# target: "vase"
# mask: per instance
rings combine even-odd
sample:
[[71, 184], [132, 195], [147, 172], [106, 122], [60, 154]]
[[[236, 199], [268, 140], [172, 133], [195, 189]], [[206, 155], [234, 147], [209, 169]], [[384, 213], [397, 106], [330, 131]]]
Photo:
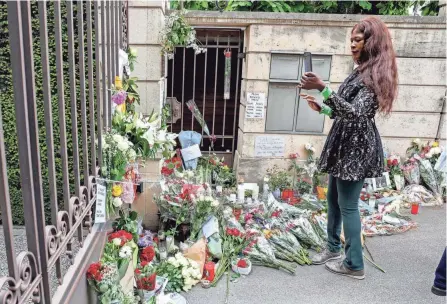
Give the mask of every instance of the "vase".
[[169, 235], [170, 236], [166, 236], [166, 251], [169, 253], [174, 244], [174, 237]]
[[278, 189], [277, 189], [271, 193], [273, 194], [273, 195], [275, 199], [280, 199], [281, 193], [282, 192]]

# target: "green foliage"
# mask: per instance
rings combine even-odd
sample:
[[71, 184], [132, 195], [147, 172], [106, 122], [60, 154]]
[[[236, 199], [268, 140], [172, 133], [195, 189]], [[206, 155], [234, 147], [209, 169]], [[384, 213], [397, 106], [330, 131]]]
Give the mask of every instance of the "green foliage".
[[132, 234], [135, 242], [138, 242], [139, 237], [138, 234], [138, 223], [137, 219], [138, 217], [138, 213], [134, 211], [124, 210], [120, 209], [122, 210], [119, 210], [119, 218], [113, 223], [113, 227], [115, 231], [122, 230], [124, 230]]
[[409, 10], [416, 2], [422, 9], [422, 15], [426, 16], [431, 15], [436, 15], [439, 10], [439, 1], [427, 1], [423, 0], [415, 1], [369, 1], [365, 0], [347, 1], [314, 1], [310, 0], [300, 1], [269, 0], [253, 1], [241, 1], [237, 0], [219, 1], [217, 6], [216, 1], [202, 0], [171, 0], [171, 8], [176, 9], [180, 9], [180, 1], [183, 1], [184, 8], [190, 10], [210, 10], [241, 11], [264, 12], [282, 12], [305, 13], [320, 13], [343, 14], [366, 14], [389, 15], [409, 15]]
[[269, 177], [268, 185], [270, 190], [273, 191], [280, 189], [281, 191], [289, 188], [292, 186], [291, 180], [291, 178], [289, 175], [286, 170], [280, 170], [276, 165], [272, 168], [267, 170]]
[[[10, 52], [6, 1], [0, 1], [0, 23], [2, 30], [0, 34], [0, 86], [1, 100], [0, 98], [7, 164], [7, 170], [10, 194], [13, 224], [24, 225], [23, 212], [23, 206], [21, 190], [15, 108], [10, 57]], [[38, 10], [37, 2], [33, 0], [31, 4], [34, 68], [36, 94], [35, 98], [36, 102], [42, 180], [46, 220], [49, 221], [50, 213], [49, 185], [48, 176], [48, 165], [44, 109], [43, 103], [42, 78], [42, 72]], [[56, 71], [56, 59], [55, 55], [56, 49], [54, 19], [54, 2], [47, 2], [47, 19], [48, 47], [50, 71], [50, 88], [52, 100], [53, 132], [57, 190], [59, 207], [63, 209], [63, 187], [60, 132], [58, 96], [58, 91]], [[68, 166], [70, 185], [70, 193], [74, 194], [73, 143], [71, 124], [72, 120], [70, 102], [67, 23], [65, 2], [61, 2], [62, 24], [62, 47], [64, 62], [63, 66], [64, 78], [64, 88], [65, 108], [64, 108], [66, 123]], [[81, 179], [83, 181], [83, 162], [80, 102], [77, 102], [78, 140], [80, 144], [79, 158]], [[75, 74], [76, 79], [80, 79], [79, 70], [79, 51], [78, 46], [79, 42], [76, 18], [74, 18], [75, 61], [76, 65]], [[80, 94], [79, 81], [77, 81], [76, 96], [78, 101]], [[73, 15], [77, 14], [77, 5], [74, 5]], [[87, 118], [89, 114], [88, 99], [87, 99]], [[88, 97], [88, 85], [87, 87], [85, 97]], [[86, 40], [84, 36], [84, 44], [86, 49]], [[93, 34], [93, 48], [95, 39]]]

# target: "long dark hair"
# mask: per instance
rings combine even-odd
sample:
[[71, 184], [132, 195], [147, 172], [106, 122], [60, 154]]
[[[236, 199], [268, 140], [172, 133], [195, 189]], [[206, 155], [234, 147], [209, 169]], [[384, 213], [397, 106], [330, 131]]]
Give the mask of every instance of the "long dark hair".
[[360, 57], [358, 69], [366, 86], [372, 89], [377, 96], [379, 104], [379, 111], [385, 114], [389, 114], [392, 109], [393, 103], [397, 96], [398, 84], [398, 76], [396, 60], [396, 55], [392, 43], [391, 36], [387, 27], [380, 19], [373, 17], [368, 17], [353, 27], [352, 32], [358, 32], [363, 33], [365, 42]]

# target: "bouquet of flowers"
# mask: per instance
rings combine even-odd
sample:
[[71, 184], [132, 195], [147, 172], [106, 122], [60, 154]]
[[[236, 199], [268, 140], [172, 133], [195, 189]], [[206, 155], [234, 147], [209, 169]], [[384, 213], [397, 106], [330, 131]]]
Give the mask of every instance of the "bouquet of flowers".
[[155, 289], [156, 285], [156, 267], [151, 263], [144, 261], [142, 261], [137, 267], [135, 270], [135, 277], [138, 290], [152, 291]]
[[154, 235], [149, 231], [147, 230], [140, 234], [137, 244], [139, 248], [143, 248], [144, 249], [153, 245], [154, 241]]
[[154, 260], [155, 256], [155, 250], [153, 245], [150, 245], [143, 248], [140, 253], [140, 259], [141, 263], [145, 262], [146, 263], [150, 263]]
[[275, 256], [277, 251], [282, 255], [288, 257], [287, 261], [292, 261], [297, 263], [300, 265], [311, 264], [310, 260], [307, 258], [307, 254], [299, 244], [298, 242], [298, 247], [295, 241], [291, 241], [291, 238], [284, 233], [277, 229], [272, 231], [264, 230], [264, 235], [266, 239], [268, 239], [275, 249]]
[[192, 226], [191, 224], [191, 229], [190, 240], [196, 240], [201, 230], [203, 225], [208, 219], [211, 215], [215, 214], [216, 209], [220, 203], [211, 196], [200, 196], [194, 201], [195, 207], [192, 213], [191, 218]]
[[227, 225], [223, 233], [220, 234], [223, 240], [222, 253], [222, 257], [219, 262], [219, 266], [218, 266], [212, 286], [216, 286], [218, 282], [223, 275], [229, 268], [233, 259], [242, 252], [242, 249], [246, 247], [249, 243], [247, 236], [243, 230], [240, 230]]
[[304, 243], [318, 251], [324, 246], [324, 242], [315, 231], [312, 226], [308, 219], [304, 217], [299, 218], [294, 220], [287, 223], [287, 229], [293, 233], [298, 239], [300, 242]]
[[110, 241], [105, 245], [102, 261], [109, 263], [116, 263], [118, 268], [119, 278], [123, 278], [131, 261], [133, 261], [134, 267], [137, 263], [138, 251], [138, 246], [134, 243], [132, 234], [122, 230], [109, 234], [108, 240]]
[[112, 124], [114, 129], [121, 135], [129, 139], [132, 144], [135, 153], [144, 159], [155, 158], [157, 153], [158, 152], [162, 152], [163, 156], [169, 158], [173, 156], [174, 150], [176, 143], [177, 134], [167, 132], [167, 127], [162, 128], [160, 125], [160, 117], [153, 111], [149, 116], [145, 117], [138, 113], [123, 113], [117, 112], [114, 114]]
[[194, 29], [187, 23], [184, 17], [186, 11], [176, 11], [166, 16], [164, 28], [161, 31], [161, 35], [162, 49], [163, 53], [167, 54], [169, 60], [174, 57], [174, 51], [176, 46], [184, 46], [188, 48], [193, 48], [196, 54], [205, 53], [207, 49], [202, 47], [200, 42], [196, 38], [196, 33]]
[[401, 168], [403, 172], [405, 178], [408, 182], [410, 184], [420, 184], [420, 172], [419, 167], [414, 156], [407, 161], [407, 162], [403, 164]]
[[199, 264], [195, 261], [185, 257], [181, 253], [177, 253], [174, 257], [171, 257], [166, 261], [160, 264], [157, 268], [157, 274], [168, 279], [168, 283], [166, 286], [166, 292], [173, 292], [188, 291], [195, 285], [199, 282], [202, 277], [202, 272]]
[[193, 115], [202, 127], [204, 132], [209, 136], [211, 136], [210, 132], [207, 126], [206, 122], [203, 117], [194, 100], [190, 100], [186, 103], [188, 108], [192, 113]]
[[165, 178], [173, 176], [177, 171], [178, 170], [182, 167], [182, 163], [181, 159], [177, 157], [174, 157], [170, 159], [165, 159], [162, 166], [161, 171], [162, 176]]
[[[275, 257], [275, 253], [273, 249], [265, 237], [261, 235], [257, 235], [249, 244], [243, 251], [243, 254], [249, 257], [252, 261], [254, 265], [259, 265], [277, 269], [283, 269], [291, 274], [295, 274], [296, 268], [288, 264], [284, 263], [280, 261]], [[256, 232], [253, 233], [256, 234]]]
[[429, 160], [421, 158], [420, 156], [416, 155], [414, 158], [418, 160], [419, 164], [420, 173], [421, 177], [424, 182], [430, 189], [435, 195], [439, 195], [439, 193], [440, 193], [436, 175], [434, 170]]
[[98, 293], [101, 304], [108, 304], [114, 301], [120, 302], [124, 300], [125, 296], [119, 284], [119, 279], [117, 267], [115, 263], [105, 262], [98, 262], [90, 265], [87, 271], [87, 279], [90, 286]]

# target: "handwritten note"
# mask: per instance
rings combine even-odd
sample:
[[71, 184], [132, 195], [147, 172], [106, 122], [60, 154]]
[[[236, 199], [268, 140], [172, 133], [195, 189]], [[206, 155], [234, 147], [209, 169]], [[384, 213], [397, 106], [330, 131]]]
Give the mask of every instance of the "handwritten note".
[[254, 153], [256, 157], [280, 157], [284, 156], [285, 146], [285, 142], [283, 136], [257, 136], [255, 139], [255, 153]]
[[105, 223], [106, 221], [106, 186], [101, 185], [97, 183], [97, 189], [96, 206], [95, 219], [95, 223]]
[[202, 154], [198, 145], [199, 144], [195, 144], [195, 145], [190, 146], [181, 150], [181, 153], [184, 161], [186, 162], [190, 160], [196, 159], [202, 156]]
[[265, 93], [247, 93], [247, 100], [245, 116], [246, 119], [259, 119], [264, 117]]

